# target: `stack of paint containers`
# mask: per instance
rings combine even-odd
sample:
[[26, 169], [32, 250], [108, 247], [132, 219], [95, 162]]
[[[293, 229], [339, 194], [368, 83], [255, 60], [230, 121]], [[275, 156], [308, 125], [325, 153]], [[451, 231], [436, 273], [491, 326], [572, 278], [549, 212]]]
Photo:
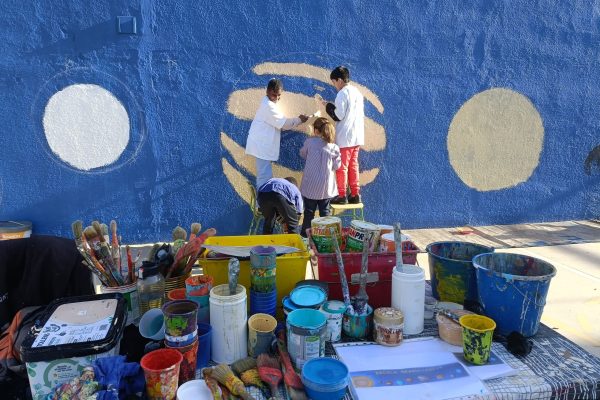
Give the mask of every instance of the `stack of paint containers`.
[[198, 322], [209, 324], [210, 322], [210, 307], [209, 302], [210, 292], [213, 287], [213, 277], [209, 275], [197, 275], [188, 277], [185, 281], [186, 289], [185, 287], [186, 294], [186, 298], [195, 302], [198, 304]]
[[328, 283], [322, 281], [312, 280], [305, 280], [297, 283], [289, 296], [285, 296], [282, 300], [284, 312], [286, 316], [291, 312], [297, 309], [307, 308], [318, 309], [325, 303], [328, 297]]
[[277, 299], [276, 276], [276, 260], [277, 254], [275, 248], [268, 246], [254, 246], [250, 252], [250, 278], [251, 282], [250, 299], [250, 315], [259, 313], [268, 314], [272, 316], [276, 314]]
[[198, 350], [197, 318], [198, 312], [198, 304], [190, 300], [174, 300], [163, 305], [162, 309], [164, 316], [165, 338], [165, 347], [179, 351], [183, 357], [179, 373], [179, 385], [195, 378], [197, 356]]

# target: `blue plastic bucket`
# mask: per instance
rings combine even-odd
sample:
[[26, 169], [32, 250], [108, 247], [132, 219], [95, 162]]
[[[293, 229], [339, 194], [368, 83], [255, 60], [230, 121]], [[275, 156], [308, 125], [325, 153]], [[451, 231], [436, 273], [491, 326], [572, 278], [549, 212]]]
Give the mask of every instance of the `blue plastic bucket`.
[[484, 253], [490, 253], [495, 250], [490, 247], [467, 242], [436, 242], [428, 245], [426, 248], [428, 255], [432, 292], [434, 297], [438, 300], [464, 304], [465, 300], [473, 301], [477, 301], [477, 283], [475, 269], [472, 262], [474, 256]]
[[349, 379], [349, 371], [345, 364], [338, 360], [327, 357], [312, 359], [305, 363], [302, 369], [302, 373], [301, 378], [308, 396], [314, 400], [335, 400], [342, 399], [345, 394]]
[[533, 257], [523, 255], [507, 253], [490, 253], [476, 256], [473, 261], [477, 276], [479, 301], [483, 308], [485, 314], [496, 322], [498, 333], [505, 336], [515, 331], [526, 337], [534, 336], [537, 332], [548, 292], [551, 279], [556, 275], [556, 268], [549, 263]]

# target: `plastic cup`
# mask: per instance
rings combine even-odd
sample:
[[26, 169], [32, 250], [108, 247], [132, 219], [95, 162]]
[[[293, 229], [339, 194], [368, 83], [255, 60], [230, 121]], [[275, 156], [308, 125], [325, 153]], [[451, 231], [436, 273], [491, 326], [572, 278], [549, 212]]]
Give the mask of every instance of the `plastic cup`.
[[163, 305], [162, 310], [164, 314], [165, 322], [165, 334], [173, 337], [189, 335], [197, 330], [197, 316], [198, 304], [189, 300], [174, 300]]
[[198, 347], [199, 342], [196, 338], [193, 343], [187, 346], [183, 347], [178, 347], [174, 348], [165, 343], [166, 347], [180, 352], [183, 358], [181, 364], [179, 374], [179, 384], [195, 379], [197, 359]]
[[157, 308], [154, 308], [147, 311], [141, 318], [139, 324], [139, 331], [142, 336], [148, 339], [156, 340], [160, 340], [164, 339], [165, 334], [164, 315], [161, 309]]
[[198, 348], [196, 369], [198, 370], [207, 367], [211, 358], [211, 342], [212, 328], [209, 323], [198, 322]]
[[147, 398], [151, 400], [175, 399], [179, 381], [180, 366], [184, 358], [181, 353], [172, 349], [158, 349], [147, 354], [142, 357], [140, 364], [144, 372], [146, 382]]
[[464, 358], [469, 362], [476, 365], [483, 365], [488, 362], [490, 355], [493, 334], [496, 324], [492, 319], [481, 315], [473, 314], [461, 316], [459, 320], [462, 330], [463, 346]]
[[260, 354], [264, 353], [268, 351], [274, 338], [274, 331], [277, 326], [277, 320], [271, 315], [264, 313], [258, 313], [251, 316], [248, 320], [248, 326], [249, 330], [248, 337], [248, 352], [251, 357], [256, 357]]
[[185, 280], [186, 290], [187, 294], [193, 296], [201, 296], [208, 295], [213, 286], [213, 277], [209, 275], [197, 275], [195, 276], [191, 276]]
[[187, 293], [187, 299], [193, 301], [198, 304], [197, 322], [210, 323], [210, 305], [209, 301], [210, 295], [197, 296], [193, 296]]

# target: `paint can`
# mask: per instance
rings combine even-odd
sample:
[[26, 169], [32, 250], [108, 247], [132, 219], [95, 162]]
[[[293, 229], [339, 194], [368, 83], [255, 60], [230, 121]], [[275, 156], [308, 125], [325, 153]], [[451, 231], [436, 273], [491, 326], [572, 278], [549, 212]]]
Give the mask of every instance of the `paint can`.
[[462, 305], [466, 300], [473, 301], [477, 301], [477, 281], [475, 269], [472, 262], [473, 258], [478, 255], [484, 253], [490, 253], [495, 250], [490, 247], [467, 242], [448, 241], [450, 242], [437, 242], [429, 244], [426, 248], [428, 255], [429, 267], [431, 282], [433, 296], [438, 300], [458, 303]]
[[340, 248], [342, 244], [342, 223], [340, 217], [328, 216], [322, 217], [314, 218], [311, 222], [311, 237], [319, 253], [333, 253], [334, 251], [330, 229], [334, 228]]
[[101, 293], [121, 293], [125, 299], [127, 304], [127, 320], [126, 324], [129, 325], [138, 322], [140, 317], [139, 301], [136, 282], [131, 284], [122, 286], [115, 287], [111, 287], [101, 286], [100, 289]]
[[194, 341], [190, 344], [184, 347], [172, 347], [167, 341], [165, 344], [166, 348], [173, 349], [180, 352], [182, 354], [183, 358], [180, 368], [178, 386], [188, 381], [195, 379], [196, 373], [197, 356], [199, 343], [197, 336]]
[[[394, 233], [392, 232], [390, 233], [381, 233], [379, 241], [379, 247], [378, 245], [379, 252], [395, 252], [395, 246]], [[410, 236], [401, 233], [401, 240], [403, 243], [410, 240]]]
[[327, 329], [326, 340], [332, 342], [337, 342], [341, 340], [342, 327], [343, 315], [346, 310], [346, 306], [344, 302], [337, 300], [331, 300], [326, 302], [321, 306], [320, 311], [326, 316], [327, 320]]
[[198, 304], [190, 300], [175, 300], [168, 302], [162, 306], [165, 322], [165, 335], [171, 337], [185, 337], [194, 333], [194, 338], [197, 327], [197, 320]]
[[394, 232], [394, 227], [391, 225], [379, 224], [380, 234], [380, 236], [383, 236], [385, 234]]
[[312, 359], [325, 356], [325, 347], [327, 328], [327, 321], [325, 315], [318, 310], [310, 309], [298, 309], [289, 313], [286, 322], [288, 350], [291, 359], [297, 371], [300, 371], [305, 363]]
[[373, 334], [375, 342], [381, 345], [388, 346], [396, 346], [401, 344], [403, 338], [404, 318], [401, 311], [390, 307], [382, 307], [376, 309], [374, 313], [374, 332]]
[[23, 238], [28, 238], [31, 236], [32, 228], [32, 223], [29, 221], [0, 221], [0, 240], [18, 239]]
[[534, 336], [538, 330], [551, 280], [556, 274], [556, 269], [552, 264], [536, 258], [524, 255], [505, 253], [490, 253], [479, 255], [473, 258], [478, 284], [478, 297], [485, 314], [496, 322], [499, 334], [506, 336], [515, 331], [526, 337]]
[[191, 296], [201, 296], [208, 295], [213, 286], [213, 277], [209, 275], [197, 275], [188, 277], [185, 281], [185, 289], [187, 293]]
[[234, 295], [230, 295], [229, 284], [214, 286], [210, 293], [210, 324], [212, 327], [212, 336], [211, 340], [212, 348], [212, 359], [217, 363], [222, 363], [231, 364], [237, 360], [247, 356], [247, 299], [246, 290], [244, 286], [238, 284]]
[[342, 327], [345, 335], [353, 338], [362, 339], [368, 337], [371, 333], [373, 322], [373, 308], [368, 304], [362, 314], [358, 315], [353, 313], [351, 314], [346, 310], [343, 317]]
[[248, 320], [248, 355], [255, 358], [260, 354], [268, 352], [275, 337], [274, 332], [277, 325], [277, 321], [273, 316], [268, 314], [259, 313], [251, 316]]
[[396, 267], [394, 267], [392, 277], [392, 296], [391, 303], [393, 308], [401, 311], [404, 317], [404, 327], [403, 332], [410, 335], [421, 333], [424, 329], [425, 288], [425, 274], [423, 269], [415, 265], [403, 265], [401, 271]]
[[348, 231], [348, 235], [346, 241], [346, 252], [362, 252], [365, 235], [372, 235], [369, 251], [372, 252], [378, 248], [380, 232], [378, 225], [368, 222], [360, 220], [352, 220], [351, 225]]

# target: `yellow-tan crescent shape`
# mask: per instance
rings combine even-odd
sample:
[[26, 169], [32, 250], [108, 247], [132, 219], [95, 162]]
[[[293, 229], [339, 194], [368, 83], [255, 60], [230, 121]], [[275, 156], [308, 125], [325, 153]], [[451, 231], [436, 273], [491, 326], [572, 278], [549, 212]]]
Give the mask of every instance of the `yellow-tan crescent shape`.
[[[234, 91], [229, 97], [227, 104], [228, 112], [237, 118], [244, 120], [251, 121], [254, 117], [257, 109], [262, 99], [265, 95], [265, 89], [259, 88], [246, 89]], [[282, 96], [278, 103], [280, 109], [284, 115], [292, 117], [302, 114], [309, 115], [319, 110], [322, 116], [327, 116], [323, 105], [317, 106], [313, 97], [297, 93], [284, 91]], [[360, 148], [366, 151], [375, 151], [384, 150], [386, 146], [386, 135], [383, 126], [365, 116], [365, 144]], [[293, 130], [306, 133], [313, 120], [311, 119], [306, 123], [299, 126]]]
[[249, 186], [250, 182], [238, 171], [224, 158], [222, 158], [222, 165], [224, 173], [227, 179], [233, 188], [236, 192], [246, 203], [250, 204], [251, 193]]
[[[225, 133], [221, 131], [221, 143], [232, 157], [237, 165], [241, 167], [253, 176], [256, 176], [256, 171], [253, 157], [246, 155], [244, 148], [232, 139]], [[293, 176], [295, 178], [300, 182], [302, 177], [302, 171], [296, 171], [274, 163], [273, 166], [273, 170], [274, 176], [283, 177]], [[373, 182], [379, 173], [379, 168], [372, 169], [360, 172], [360, 180], [361, 186], [365, 186]], [[229, 181], [229, 176], [226, 172], [226, 175]], [[241, 175], [242, 174], [236, 171], [236, 173]]]
[[[295, 76], [315, 79], [325, 83], [331, 86], [331, 80], [329, 79], [330, 71], [326, 69], [303, 63], [279, 63], [267, 62], [256, 65], [252, 71], [258, 75], [265, 75], [269, 74], [289, 76]], [[375, 94], [371, 90], [364, 86], [353, 81], [352, 83], [361, 93], [380, 113], [384, 113], [384, 106]]]

